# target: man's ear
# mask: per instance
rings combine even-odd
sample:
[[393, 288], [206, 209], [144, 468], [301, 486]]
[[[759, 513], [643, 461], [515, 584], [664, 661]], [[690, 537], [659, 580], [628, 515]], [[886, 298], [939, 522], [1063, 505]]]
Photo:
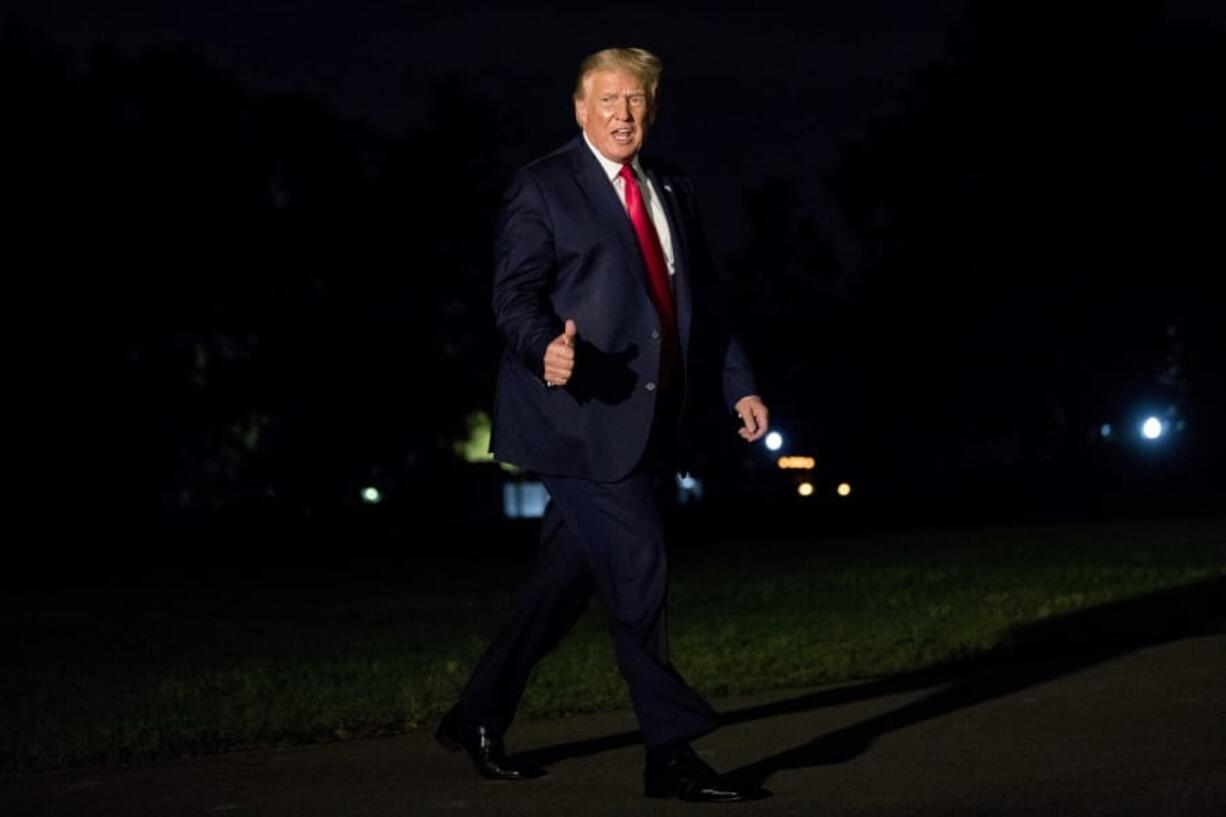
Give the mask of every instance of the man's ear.
[[575, 117], [577, 122], [581, 128], [585, 128], [588, 117], [588, 111], [586, 101], [580, 98], [574, 99], [575, 111]]

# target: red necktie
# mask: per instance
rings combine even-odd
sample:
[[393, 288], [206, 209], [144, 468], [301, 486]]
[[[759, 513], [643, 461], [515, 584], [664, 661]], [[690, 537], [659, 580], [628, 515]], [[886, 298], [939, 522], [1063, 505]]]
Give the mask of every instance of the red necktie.
[[644, 203], [638, 183], [631, 165], [625, 163], [619, 175], [624, 181], [626, 207], [640, 247], [648, 275], [649, 292], [661, 323], [661, 350], [659, 380], [660, 387], [665, 388], [672, 383], [678, 350], [677, 321], [667, 265], [657, 231]]

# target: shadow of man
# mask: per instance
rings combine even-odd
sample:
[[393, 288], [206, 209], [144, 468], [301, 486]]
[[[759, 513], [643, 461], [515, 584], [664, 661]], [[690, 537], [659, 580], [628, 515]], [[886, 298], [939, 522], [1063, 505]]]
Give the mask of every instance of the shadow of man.
[[[743, 785], [763, 785], [776, 771], [842, 763], [864, 753], [879, 736], [1021, 691], [1141, 649], [1193, 635], [1226, 630], [1226, 578], [1219, 577], [1129, 600], [1095, 607], [1027, 625], [1012, 632], [1001, 647], [926, 671], [854, 687], [834, 696], [844, 702], [933, 687], [937, 689], [908, 704], [728, 772], [729, 778]], [[753, 720], [775, 714], [811, 709], [832, 703], [819, 694], [731, 713], [723, 719], [725, 723]]]
[[[1021, 627], [1009, 634], [1000, 647], [922, 671], [874, 681], [818, 691], [786, 700], [721, 714], [721, 722], [726, 725], [857, 702], [895, 694], [932, 690], [929, 694], [897, 708], [730, 771], [724, 776], [740, 787], [762, 789], [776, 771], [844, 763], [865, 752], [882, 735], [1044, 683], [1144, 648], [1195, 635], [1226, 631], [1226, 578], [1218, 577], [1132, 599], [1083, 610]], [[634, 745], [642, 739], [636, 731], [534, 749], [519, 756], [524, 762], [545, 765]]]

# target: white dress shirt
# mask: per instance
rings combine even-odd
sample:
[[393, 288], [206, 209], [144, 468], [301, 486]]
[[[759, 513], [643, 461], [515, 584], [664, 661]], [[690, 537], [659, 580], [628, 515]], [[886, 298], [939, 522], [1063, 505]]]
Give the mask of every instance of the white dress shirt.
[[[650, 180], [643, 171], [637, 155], [631, 164], [639, 183], [639, 188], [658, 235], [666, 262], [670, 280], [675, 272], [675, 263], [670, 230], [661, 200]], [[584, 139], [589, 148], [600, 163], [625, 208], [625, 183], [621, 176], [622, 164], [609, 160], [598, 151], [584, 131]]]

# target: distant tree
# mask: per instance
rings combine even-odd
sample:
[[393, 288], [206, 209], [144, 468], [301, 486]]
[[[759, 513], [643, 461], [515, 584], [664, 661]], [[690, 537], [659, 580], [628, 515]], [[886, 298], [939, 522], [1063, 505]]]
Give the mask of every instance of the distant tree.
[[1222, 267], [1222, 248], [1212, 239], [1203, 202], [1223, 182], [1223, 112], [1212, 99], [1226, 62], [1221, 31], [1168, 24], [1156, 2], [1100, 9], [1052, 2], [1004, 5], [976, 1], [950, 33], [946, 56], [916, 74], [897, 116], [875, 123], [867, 138], [847, 146], [831, 183], [865, 252], [856, 292], [868, 319], [863, 339], [890, 338], [867, 362], [877, 374], [876, 422], [885, 448], [907, 450], [925, 469], [952, 455], [950, 441], [986, 440], [1021, 433], [1031, 438], [1061, 436], [1065, 445], [1082, 432], [1124, 382], [1150, 381], [1160, 373], [1166, 324], [1182, 319], [1204, 353], [1219, 325], [1203, 293], [1204, 270]]
[[0, 53], [16, 137], [6, 192], [44, 236], [27, 266], [12, 273], [31, 288], [49, 318], [28, 330], [29, 370], [43, 376], [38, 417], [57, 453], [40, 459], [72, 471], [83, 494], [120, 509], [214, 508], [279, 500], [305, 510], [356, 501], [358, 488], [373, 477], [437, 492], [455, 491], [439, 483], [455, 459], [451, 444], [466, 432], [465, 417], [491, 399], [495, 345], [488, 317], [488, 237], [501, 184], [499, 115], [455, 83], [440, 85], [433, 113], [406, 133], [389, 135], [340, 117], [316, 99], [301, 95], [251, 96], [235, 78], [187, 48], [157, 49], [130, 58], [106, 47], [76, 61], [11, 21], [0, 28]]

